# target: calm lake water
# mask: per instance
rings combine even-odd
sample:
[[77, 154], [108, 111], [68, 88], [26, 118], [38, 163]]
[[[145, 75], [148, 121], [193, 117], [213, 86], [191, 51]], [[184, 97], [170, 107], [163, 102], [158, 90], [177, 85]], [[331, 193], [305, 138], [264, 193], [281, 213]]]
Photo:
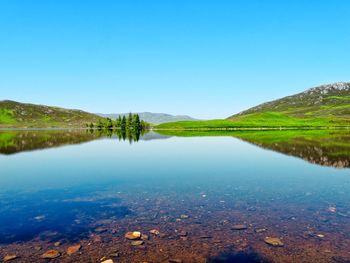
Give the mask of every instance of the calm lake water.
[[[57, 250], [60, 254], [53, 262], [98, 262], [108, 259], [121, 262], [350, 262], [350, 131], [270, 131], [248, 132], [164, 132], [160, 134], [152, 132], [139, 136], [132, 136], [81, 130], [82, 131], [0, 131], [0, 256], [16, 254], [15, 262], [48, 262], [40, 257], [49, 249]], [[144, 236], [143, 244], [132, 245], [124, 236], [129, 231], [140, 231]], [[267, 237], [278, 238], [284, 246], [275, 247], [265, 243]], [[78, 252], [68, 256], [66, 248], [76, 244], [83, 246]], [[149, 230], [158, 230], [159, 234], [151, 234]]]

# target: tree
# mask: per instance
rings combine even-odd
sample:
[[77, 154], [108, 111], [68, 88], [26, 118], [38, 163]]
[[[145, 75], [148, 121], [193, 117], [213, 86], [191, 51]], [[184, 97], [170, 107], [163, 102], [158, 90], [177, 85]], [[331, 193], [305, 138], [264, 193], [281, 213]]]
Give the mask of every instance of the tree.
[[105, 128], [110, 129], [114, 128], [113, 127], [113, 123], [111, 119], [109, 118], [106, 119]]
[[126, 125], [128, 129], [129, 127], [129, 130], [132, 126], [132, 124], [133, 116], [131, 112], [128, 114], [127, 123]]
[[124, 130], [126, 129], [126, 122], [127, 124], [126, 118], [124, 115], [122, 118], [121, 125], [121, 129]]
[[118, 115], [118, 118], [116, 120], [116, 127], [119, 128], [120, 128], [122, 123], [122, 119], [120, 115]]
[[139, 131], [141, 128], [141, 124], [140, 119], [138, 114], [134, 114], [133, 117], [133, 121], [132, 125], [134, 130], [137, 131]]

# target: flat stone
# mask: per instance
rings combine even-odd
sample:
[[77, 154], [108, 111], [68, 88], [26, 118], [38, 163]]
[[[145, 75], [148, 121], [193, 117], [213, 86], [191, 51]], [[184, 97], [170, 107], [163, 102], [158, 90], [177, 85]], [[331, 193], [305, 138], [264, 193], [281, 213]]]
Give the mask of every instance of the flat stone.
[[183, 260], [179, 259], [169, 259], [169, 263], [183, 263]]
[[48, 259], [53, 259], [59, 257], [61, 255], [60, 252], [59, 252], [56, 250], [48, 250], [48, 251], [44, 253], [41, 257], [41, 258]]
[[69, 256], [72, 255], [77, 252], [81, 249], [81, 245], [79, 244], [76, 245], [68, 247], [67, 252], [67, 253]]
[[189, 218], [189, 216], [184, 214], [183, 213], [180, 217], [181, 219], [185, 219]]
[[108, 259], [101, 262], [102, 263], [113, 263], [113, 260], [112, 259]]
[[13, 260], [17, 258], [17, 255], [7, 255], [3, 258], [3, 262], [4, 260], [5, 262]]
[[160, 235], [160, 231], [156, 230], [157, 229], [153, 229], [149, 231], [150, 233], [156, 235]]
[[233, 225], [231, 229], [234, 230], [244, 230], [248, 228], [246, 225], [242, 224], [236, 224], [238, 225]]
[[280, 247], [284, 246], [284, 243], [278, 238], [268, 237], [267, 236], [264, 240], [266, 244], [276, 247]]
[[141, 234], [142, 236], [141, 232], [135, 231], [131, 232], [127, 232], [125, 235], [125, 238], [131, 240], [135, 240], [141, 238]]
[[266, 232], [268, 230], [264, 228], [259, 228], [261, 229], [256, 229], [255, 232], [258, 233]]
[[137, 241], [132, 241], [131, 244], [133, 246], [139, 246], [144, 244], [144, 241], [140, 240], [135, 240]]

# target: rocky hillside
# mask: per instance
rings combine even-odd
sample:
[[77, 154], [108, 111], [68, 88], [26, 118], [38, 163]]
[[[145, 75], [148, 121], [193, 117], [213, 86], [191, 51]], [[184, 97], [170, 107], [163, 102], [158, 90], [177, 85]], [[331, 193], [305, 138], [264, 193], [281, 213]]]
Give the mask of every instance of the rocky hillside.
[[240, 116], [249, 114], [269, 112], [277, 112], [286, 114], [293, 117], [314, 117], [321, 118], [325, 117], [350, 118], [350, 83], [340, 82], [341, 83], [336, 83], [312, 88], [304, 92], [262, 104], [232, 116], [228, 119], [233, 119]]
[[31, 128], [42, 128], [57, 127], [61, 128], [74, 127], [84, 127], [86, 123], [92, 122], [96, 122], [103, 117], [79, 110], [66, 109], [62, 108], [16, 102], [8, 100], [0, 101], [0, 127], [3, 128], [10, 127]]

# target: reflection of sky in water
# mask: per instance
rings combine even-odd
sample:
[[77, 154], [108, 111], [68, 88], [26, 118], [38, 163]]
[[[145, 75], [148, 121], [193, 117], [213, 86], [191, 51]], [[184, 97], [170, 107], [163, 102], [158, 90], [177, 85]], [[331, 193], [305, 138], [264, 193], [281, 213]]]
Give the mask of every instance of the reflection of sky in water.
[[174, 180], [187, 184], [198, 183], [204, 184], [208, 181], [237, 180], [254, 183], [261, 182], [272, 185], [303, 183], [305, 186], [335, 184], [347, 181], [350, 173], [348, 169], [341, 170], [313, 165], [302, 160], [271, 151], [264, 150], [231, 137], [213, 137], [179, 138], [174, 137], [166, 140], [141, 141], [133, 144], [108, 139], [93, 141], [85, 144], [31, 152], [26, 152], [9, 156], [0, 156], [1, 175], [0, 180], [3, 191], [10, 187], [14, 189], [24, 189], [28, 187], [53, 188], [67, 187], [76, 185], [109, 183], [121, 180], [125, 183], [137, 181], [148, 184], [152, 179], [163, 183]]
[[[260, 148], [231, 137], [197, 137], [185, 138], [173, 137], [165, 140], [141, 141], [131, 144], [113, 139], [102, 139], [83, 144], [16, 154], [8, 156], [0, 156], [1, 173], [0, 178], [2, 201], [13, 199], [13, 205], [23, 198], [22, 202], [28, 201], [23, 213], [30, 211], [30, 206], [35, 204], [35, 213], [49, 213], [52, 220], [51, 224], [55, 224], [55, 209], [40, 207], [42, 203], [47, 205], [55, 199], [60, 200], [90, 196], [103, 191], [113, 193], [135, 191], [132, 195], [137, 196], [139, 191], [165, 195], [169, 192], [178, 192], [179, 196], [192, 193], [196, 195], [203, 192], [217, 200], [237, 189], [237, 199], [254, 198], [267, 201], [273, 198], [288, 205], [308, 202], [308, 206], [326, 206], [332, 204], [345, 207], [350, 199], [350, 170], [319, 166], [308, 163], [303, 160]], [[73, 209], [88, 211], [87, 206], [73, 207], [56, 203], [60, 213], [72, 221], [74, 216], [70, 214]], [[92, 210], [98, 211], [101, 204], [108, 204], [116, 199], [101, 198], [96, 207], [92, 204], [88, 207]], [[9, 205], [2, 208], [3, 215], [13, 208]], [[127, 212], [127, 208], [121, 208], [122, 211], [113, 211], [117, 214]], [[35, 191], [43, 191], [43, 196]], [[123, 200], [124, 204], [129, 200]]]

